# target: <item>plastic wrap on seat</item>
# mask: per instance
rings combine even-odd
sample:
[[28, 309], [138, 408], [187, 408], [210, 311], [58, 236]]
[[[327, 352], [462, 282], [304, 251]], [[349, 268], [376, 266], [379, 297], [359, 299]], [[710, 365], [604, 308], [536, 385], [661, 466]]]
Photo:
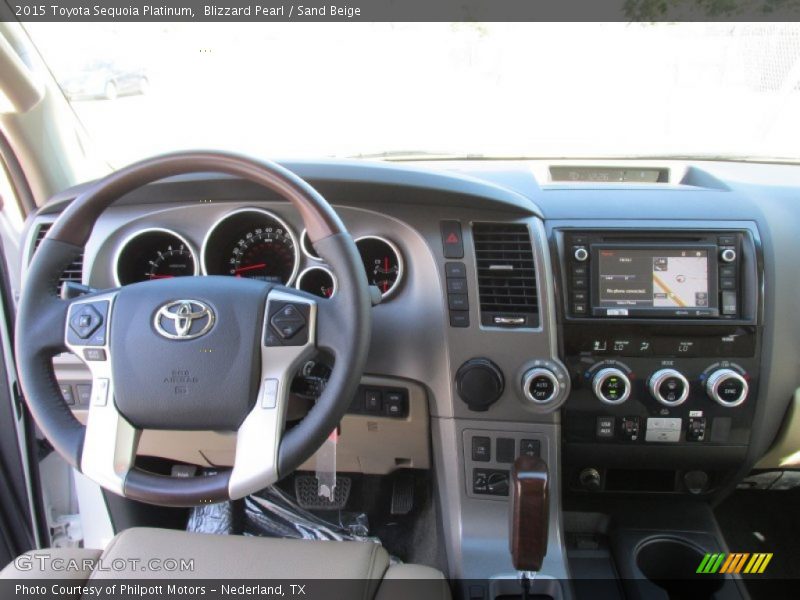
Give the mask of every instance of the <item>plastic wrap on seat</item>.
[[[344, 511], [328, 511], [325, 518], [314, 514], [298, 506], [291, 496], [274, 486], [245, 498], [244, 507], [243, 534], [252, 536], [320, 540], [346, 540], [380, 542], [378, 538], [370, 535], [367, 514]], [[192, 509], [187, 525], [187, 531], [224, 535], [234, 533], [234, 514], [233, 503], [226, 502], [199, 506]]]

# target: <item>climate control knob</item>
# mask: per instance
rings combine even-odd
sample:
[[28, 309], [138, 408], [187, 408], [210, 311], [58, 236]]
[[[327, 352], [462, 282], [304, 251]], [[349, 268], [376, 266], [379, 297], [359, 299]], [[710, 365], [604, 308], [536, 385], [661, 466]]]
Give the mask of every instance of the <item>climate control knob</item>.
[[749, 390], [748, 382], [742, 375], [731, 369], [724, 368], [715, 371], [709, 376], [706, 382], [706, 392], [710, 398], [725, 407], [735, 407], [740, 405], [746, 400]]
[[685, 402], [688, 397], [690, 388], [689, 382], [680, 372], [673, 369], [662, 369], [652, 374], [647, 385], [652, 395], [657, 401], [666, 406], [671, 407], [677, 406]]
[[621, 404], [627, 400], [631, 392], [631, 382], [625, 373], [617, 368], [609, 367], [602, 369], [596, 373], [593, 379], [593, 390], [597, 398], [606, 404], [615, 405]]
[[536, 404], [544, 404], [548, 403], [558, 396], [560, 385], [556, 375], [549, 369], [540, 367], [531, 369], [524, 374], [523, 379], [523, 391], [526, 399]]

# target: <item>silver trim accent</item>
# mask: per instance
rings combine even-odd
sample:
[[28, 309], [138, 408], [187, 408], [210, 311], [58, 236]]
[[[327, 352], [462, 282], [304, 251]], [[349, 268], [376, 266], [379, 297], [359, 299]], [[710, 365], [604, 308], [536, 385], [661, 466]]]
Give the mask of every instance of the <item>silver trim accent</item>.
[[283, 219], [272, 212], [261, 208], [253, 207], [243, 207], [228, 212], [215, 221], [208, 230], [204, 238], [201, 248], [201, 274], [208, 275], [206, 256], [208, 242], [221, 223], [238, 214], [246, 212], [259, 213], [275, 220], [283, 227], [291, 239], [294, 246], [294, 266], [290, 277], [283, 285], [290, 287], [294, 282], [299, 270], [300, 264], [300, 254], [302, 250], [298, 251], [298, 239], [290, 226]]
[[200, 275], [200, 262], [198, 254], [191, 243], [182, 235], [171, 229], [162, 227], [149, 227], [137, 230], [127, 236], [116, 250], [113, 258], [114, 270], [113, 274], [114, 284], [119, 287], [123, 285], [120, 280], [119, 275], [119, 265], [122, 254], [128, 245], [135, 239], [143, 235], [150, 233], [165, 233], [173, 236], [185, 245], [192, 257], [194, 264], [193, 276]]
[[[749, 385], [745, 378], [737, 372], [731, 369], [724, 368], [713, 372], [708, 378], [706, 382], [706, 391], [710, 398], [722, 406], [728, 408], [732, 408], [740, 405], [746, 400], [749, 393]], [[739, 381], [742, 385], [742, 391], [738, 399], [732, 402], [728, 402], [722, 399], [718, 391], [720, 384], [729, 379], [734, 379]]]
[[307, 241], [311, 242], [308, 239], [307, 229], [304, 228], [301, 233], [300, 238], [300, 246], [301, 250], [306, 257], [311, 260], [318, 262], [324, 262], [321, 257], [312, 255], [306, 248], [305, 243]]
[[[690, 388], [689, 382], [683, 374], [674, 369], [662, 369], [652, 374], [648, 381], [648, 386], [653, 398], [662, 404], [669, 407], [675, 407], [685, 402], [688, 397]], [[663, 398], [658, 391], [660, 386], [664, 380], [671, 377], [681, 380], [684, 389], [680, 397], [675, 401], [670, 402]]]
[[[76, 301], [70, 305], [65, 326], [65, 344], [86, 366], [92, 374], [92, 388], [87, 418], [85, 435], [81, 458], [81, 472], [87, 477], [104, 488], [117, 494], [124, 495], [124, 485], [127, 474], [133, 466], [141, 431], [134, 427], [118, 412], [114, 399], [114, 383], [111, 370], [111, 357], [109, 345], [112, 313], [116, 293], [112, 292]], [[102, 346], [73, 345], [68, 342], [69, 325], [73, 311], [83, 304], [100, 302], [109, 301], [106, 323], [106, 344]], [[106, 354], [106, 361], [85, 361], [83, 351], [88, 348], [95, 348], [104, 350]]]
[[315, 270], [320, 270], [326, 272], [330, 276], [333, 283], [333, 291], [330, 297], [332, 298], [338, 290], [338, 281], [333, 272], [328, 267], [320, 265], [313, 265], [303, 270], [297, 277], [294, 288], [303, 291], [301, 287], [303, 277], [308, 273]]
[[375, 235], [367, 235], [356, 238], [354, 241], [357, 247], [360, 241], [369, 239], [373, 239], [381, 241], [387, 244], [395, 254], [398, 262], [398, 272], [396, 281], [386, 292], [381, 294], [382, 299], [388, 299], [396, 292], [404, 277], [404, 261], [403, 256], [396, 244], [390, 240], [381, 236]]
[[229, 497], [235, 500], [275, 483], [278, 479], [277, 462], [292, 376], [301, 363], [312, 355], [316, 341], [317, 303], [284, 290], [275, 289], [270, 292], [262, 325], [264, 331], [269, 325], [269, 302], [280, 302], [304, 303], [309, 305], [308, 342], [303, 346], [288, 346], [270, 347], [264, 346], [262, 333], [260, 385], [256, 403], [237, 431], [235, 458], [229, 482]]
[[720, 258], [723, 262], [730, 263], [735, 261], [737, 256], [735, 249], [731, 248], [727, 248], [723, 250], [720, 255]]
[[[212, 308], [204, 302], [193, 299], [181, 299], [162, 304], [155, 313], [153, 323], [156, 332], [164, 338], [174, 340], [191, 340], [201, 337], [210, 331], [215, 323], [216, 317]], [[206, 317], [209, 321], [197, 332], [192, 334], [191, 329], [193, 322]], [[165, 318], [175, 322], [175, 334], [170, 333], [163, 326], [161, 321]], [[178, 311], [171, 311], [170, 308], [179, 306]], [[195, 306], [200, 307], [200, 310], [194, 310]]]
[[[523, 379], [523, 393], [527, 400], [538, 405], [543, 405], [548, 404], [558, 397], [561, 392], [561, 384], [554, 373], [547, 368], [537, 367], [526, 372]], [[530, 392], [529, 387], [533, 379], [542, 376], [549, 379], [553, 385], [553, 391], [547, 399], [543, 400], [538, 400], [534, 398]]]
[[[625, 402], [629, 397], [631, 393], [631, 382], [625, 373], [620, 369], [612, 367], [608, 367], [602, 369], [594, 375], [592, 388], [597, 399], [606, 404], [611, 405], [619, 405]], [[616, 400], [610, 400], [603, 396], [601, 389], [602, 384], [611, 376], [615, 376], [623, 380], [626, 386], [625, 392]]]
[[589, 259], [589, 254], [588, 250], [584, 247], [579, 247], [575, 249], [573, 256], [578, 262], [583, 262]]

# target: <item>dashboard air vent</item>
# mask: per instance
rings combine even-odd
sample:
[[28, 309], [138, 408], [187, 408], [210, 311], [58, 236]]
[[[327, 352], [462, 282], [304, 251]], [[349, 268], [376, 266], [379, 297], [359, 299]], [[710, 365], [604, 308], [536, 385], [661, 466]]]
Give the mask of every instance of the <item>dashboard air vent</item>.
[[484, 326], [517, 327], [535, 327], [539, 325], [539, 318], [536, 273], [533, 250], [529, 230], [525, 224], [474, 223], [473, 236], [476, 256], [481, 314], [481, 321]]
[[[83, 260], [83, 254], [82, 254], [72, 262], [65, 270], [59, 280], [59, 292], [60, 294], [62, 284], [66, 281], [72, 281], [80, 284], [82, 282]], [[33, 253], [37, 249], [52, 225], [49, 221], [38, 225], [34, 242]]]

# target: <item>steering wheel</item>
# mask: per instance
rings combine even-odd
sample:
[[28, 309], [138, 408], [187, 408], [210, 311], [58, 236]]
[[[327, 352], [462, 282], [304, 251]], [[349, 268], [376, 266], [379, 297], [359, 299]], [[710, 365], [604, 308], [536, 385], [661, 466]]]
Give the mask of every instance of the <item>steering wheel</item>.
[[[21, 295], [17, 319], [15, 351], [24, 397], [39, 427], [56, 451], [72, 466], [109, 491], [136, 500], [158, 505], [189, 506], [244, 497], [278, 481], [312, 456], [338, 424], [349, 405], [363, 372], [370, 339], [370, 294], [361, 259], [351, 236], [329, 203], [305, 181], [276, 164], [227, 153], [187, 151], [144, 160], [109, 175], [72, 202], [52, 226], [33, 257]], [[115, 200], [144, 185], [171, 176], [200, 172], [219, 172], [255, 182], [287, 199], [299, 211], [315, 250], [334, 270], [339, 282], [337, 294], [328, 300], [271, 283], [223, 276], [183, 277], [143, 282], [68, 299], [60, 298], [56, 289], [62, 272], [82, 251], [100, 214]], [[134, 466], [140, 432], [146, 429], [237, 432], [234, 466], [212, 475], [178, 478], [147, 472]], [[320, 398], [301, 423], [284, 432], [289, 386], [299, 365], [321, 349], [334, 357], [334, 370]], [[92, 390], [86, 427], [77, 420], [61, 395], [51, 359], [68, 348], [92, 371]]]

